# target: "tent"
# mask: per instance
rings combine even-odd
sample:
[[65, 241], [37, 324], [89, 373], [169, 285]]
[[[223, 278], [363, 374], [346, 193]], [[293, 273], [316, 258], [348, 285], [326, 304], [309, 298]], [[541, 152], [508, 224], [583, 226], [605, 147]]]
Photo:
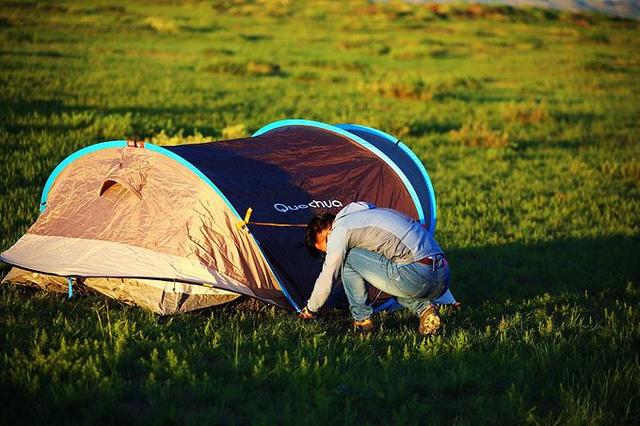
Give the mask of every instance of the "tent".
[[[354, 124], [331, 125], [307, 120], [283, 120], [269, 124], [247, 138], [206, 143], [163, 147], [141, 142], [120, 140], [94, 144], [71, 154], [55, 168], [44, 186], [38, 219], [18, 242], [0, 255], [1, 261], [15, 266], [3, 280], [72, 293], [74, 286], [84, 287], [164, 315], [227, 303], [240, 295], [247, 295], [287, 309], [299, 311], [309, 296], [323, 262], [308, 255], [303, 246], [304, 226], [314, 213], [336, 212], [352, 201], [363, 200], [400, 211], [418, 220], [433, 234], [436, 224], [436, 205], [433, 187], [421, 162], [409, 148], [394, 137], [378, 130]], [[394, 299], [371, 288], [370, 299], [376, 310], [390, 309], [397, 305]], [[347, 306], [341, 284], [336, 286], [328, 305]], [[250, 208], [252, 212], [248, 223], [243, 219]], [[449, 292], [442, 302], [454, 301]]]

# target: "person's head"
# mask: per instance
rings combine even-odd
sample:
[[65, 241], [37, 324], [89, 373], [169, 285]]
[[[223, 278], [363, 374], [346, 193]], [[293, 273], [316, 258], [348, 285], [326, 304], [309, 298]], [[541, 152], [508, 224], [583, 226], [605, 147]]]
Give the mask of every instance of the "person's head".
[[326, 253], [327, 240], [328, 236], [331, 231], [331, 227], [335, 218], [335, 215], [330, 213], [326, 213], [321, 215], [317, 215], [310, 220], [307, 226], [305, 236], [305, 245], [310, 254], [314, 257], [320, 257], [322, 253]]

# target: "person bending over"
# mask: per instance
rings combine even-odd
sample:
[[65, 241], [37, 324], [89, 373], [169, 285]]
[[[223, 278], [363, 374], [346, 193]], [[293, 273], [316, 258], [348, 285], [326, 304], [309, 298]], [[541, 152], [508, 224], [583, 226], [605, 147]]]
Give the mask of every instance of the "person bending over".
[[397, 301], [419, 316], [419, 332], [424, 335], [435, 334], [441, 326], [441, 319], [433, 301], [445, 293], [449, 285], [450, 272], [443, 251], [428, 231], [419, 223], [398, 211], [377, 207], [367, 202], [354, 202], [346, 206], [335, 216], [329, 213], [316, 216], [310, 220], [306, 229], [305, 245], [311, 255], [317, 257], [326, 254], [322, 270], [316, 281], [311, 295], [300, 315], [304, 319], [314, 318], [316, 313], [328, 299], [332, 288], [333, 280], [341, 276], [343, 285], [354, 321], [354, 327], [362, 332], [373, 329], [372, 307], [367, 304], [367, 291], [365, 282], [380, 290], [397, 297]]

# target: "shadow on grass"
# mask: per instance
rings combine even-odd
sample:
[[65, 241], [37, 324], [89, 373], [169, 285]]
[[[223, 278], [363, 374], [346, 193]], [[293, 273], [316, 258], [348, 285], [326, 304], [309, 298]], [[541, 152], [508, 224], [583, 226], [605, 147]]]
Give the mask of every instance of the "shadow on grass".
[[451, 249], [447, 251], [453, 274], [452, 289], [457, 298], [465, 303], [476, 305], [489, 301], [500, 303], [508, 299], [514, 301], [528, 299], [544, 293], [557, 294], [571, 292], [582, 293], [586, 291], [591, 293], [609, 291], [615, 294], [622, 293], [628, 282], [638, 283], [640, 276], [640, 263], [637, 256], [640, 251], [640, 239], [636, 237], [611, 236], [609, 237], [564, 239], [529, 245], [518, 243], [492, 247], [464, 248]]
[[421, 120], [417, 120], [411, 123], [410, 122], [409, 135], [416, 137], [432, 134], [448, 134], [450, 131], [459, 129], [462, 124], [456, 121], [450, 120], [444, 122], [440, 122]]
[[[490, 247], [456, 248], [446, 250], [452, 273], [451, 289], [456, 299], [466, 306], [477, 307], [487, 303], [504, 304], [507, 300], [516, 305], [543, 294], [558, 295], [574, 294], [581, 297], [586, 293], [593, 295], [597, 293], [618, 297], [624, 296], [628, 283], [638, 285], [640, 280], [640, 265], [637, 254], [640, 250], [640, 239], [626, 236], [613, 236], [584, 239], [565, 239], [529, 245], [516, 243]], [[263, 313], [275, 308], [264, 302], [243, 295], [233, 302], [183, 315], [205, 318], [215, 313], [229, 315], [241, 311]], [[328, 324], [335, 322], [349, 324], [350, 318], [347, 310], [327, 310], [323, 320]], [[0, 270], [4, 276], [11, 267], [1, 263]], [[123, 305], [110, 300], [114, 309]], [[165, 317], [158, 322], [165, 323], [171, 317]], [[33, 293], [25, 289], [27, 298]], [[337, 330], [338, 335], [345, 330]], [[98, 301], [102, 296], [96, 296]]]
[[[353, 423], [358, 417], [374, 424], [383, 423], [373, 414], [381, 406], [396, 407], [387, 414], [391, 423], [419, 423], [426, 418], [438, 424], [456, 420], [478, 424], [517, 423], [533, 415], [538, 419], [574, 416], [589, 418], [596, 409], [606, 413], [627, 413], [620, 423], [626, 423], [638, 408], [631, 398], [637, 377], [627, 362], [637, 352], [629, 342], [634, 320], [612, 300], [623, 297], [628, 282], [637, 283], [640, 270], [637, 259], [640, 240], [631, 237], [615, 236], [589, 239], [566, 239], [531, 245], [517, 243], [494, 247], [460, 248], [447, 251], [454, 273], [453, 292], [469, 307], [447, 318], [449, 326], [442, 337], [424, 339], [415, 335], [415, 319], [406, 313], [382, 315], [377, 322], [381, 328], [366, 338], [350, 332], [347, 312], [333, 312], [317, 323], [304, 323], [273, 307], [250, 307], [241, 303], [160, 320], [150, 313], [95, 296], [67, 301], [63, 295], [53, 296], [40, 292], [0, 289], [1, 350], [0, 400], [7, 409], [6, 418], [20, 418], [29, 423], [65, 424], [72, 420], [88, 423], [119, 423], [134, 419], [137, 424], [172, 423], [179, 419], [194, 423], [243, 424], [259, 417], [294, 421], [302, 410], [320, 423]], [[608, 305], [615, 318], [588, 320], [588, 330], [579, 322], [572, 326], [570, 313], [555, 310], [554, 329], [545, 328], [546, 315], [538, 318], [525, 301], [545, 293], [562, 297], [574, 293], [577, 306], [591, 311]], [[485, 332], [484, 310], [507, 316], [514, 325], [503, 327], [491, 320], [491, 333]], [[605, 298], [590, 301], [582, 296], [585, 291]], [[593, 371], [599, 372], [598, 381], [593, 381]]]
[[13, 57], [17, 56], [24, 57], [56, 58], [61, 58], [80, 59], [86, 56], [79, 54], [75, 54], [63, 53], [56, 51], [52, 50], [38, 51], [27, 51], [5, 50], [0, 50], [0, 56], [9, 56]]
[[[530, 245], [515, 243], [492, 247], [458, 248], [446, 250], [452, 273], [451, 289], [455, 297], [466, 306], [480, 306], [487, 303], [503, 304], [508, 300], [515, 305], [532, 298], [546, 294], [583, 296], [585, 292], [592, 295], [599, 293], [615, 297], [623, 297], [628, 283], [640, 284], [640, 265], [637, 254], [640, 250], [640, 239], [626, 236], [612, 236], [584, 239], [564, 239]], [[266, 305], [251, 299], [240, 299], [237, 303], [237, 309], [264, 310]], [[349, 324], [348, 312], [333, 311], [326, 314], [327, 324], [334, 321]]]
[[[45, 117], [63, 114], [86, 114], [79, 118], [70, 117], [68, 122], [60, 122], [59, 118], [46, 124], [16, 124], [12, 122], [1, 123], [9, 133], [41, 131], [65, 132], [71, 130], [89, 127], [102, 117], [131, 115], [135, 117], [156, 117], [171, 118], [177, 127], [183, 130], [185, 135], [194, 134], [196, 131], [206, 135], [217, 135], [221, 129], [210, 126], [203, 126], [193, 127], [192, 122], [194, 116], [211, 115], [220, 111], [214, 108], [194, 107], [152, 107], [136, 106], [100, 108], [80, 105], [67, 105], [59, 100], [27, 100], [9, 101], [0, 105], [0, 115], [6, 116], [10, 113], [17, 114], [35, 114]], [[159, 128], [149, 130], [146, 119], [143, 123], [127, 123], [121, 131], [115, 135], [101, 137], [104, 140], [111, 138], [126, 138], [143, 139], [165, 129]], [[224, 96], [227, 92], [217, 91], [214, 96]]]

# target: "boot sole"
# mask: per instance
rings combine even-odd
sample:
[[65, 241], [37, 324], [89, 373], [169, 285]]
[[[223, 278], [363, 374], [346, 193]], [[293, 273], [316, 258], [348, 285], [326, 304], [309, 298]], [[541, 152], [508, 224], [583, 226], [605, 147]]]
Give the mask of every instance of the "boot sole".
[[421, 324], [420, 331], [419, 329], [420, 334], [425, 335], [431, 335], [437, 333], [441, 326], [442, 322], [440, 318], [437, 314], [429, 314], [425, 320]]

